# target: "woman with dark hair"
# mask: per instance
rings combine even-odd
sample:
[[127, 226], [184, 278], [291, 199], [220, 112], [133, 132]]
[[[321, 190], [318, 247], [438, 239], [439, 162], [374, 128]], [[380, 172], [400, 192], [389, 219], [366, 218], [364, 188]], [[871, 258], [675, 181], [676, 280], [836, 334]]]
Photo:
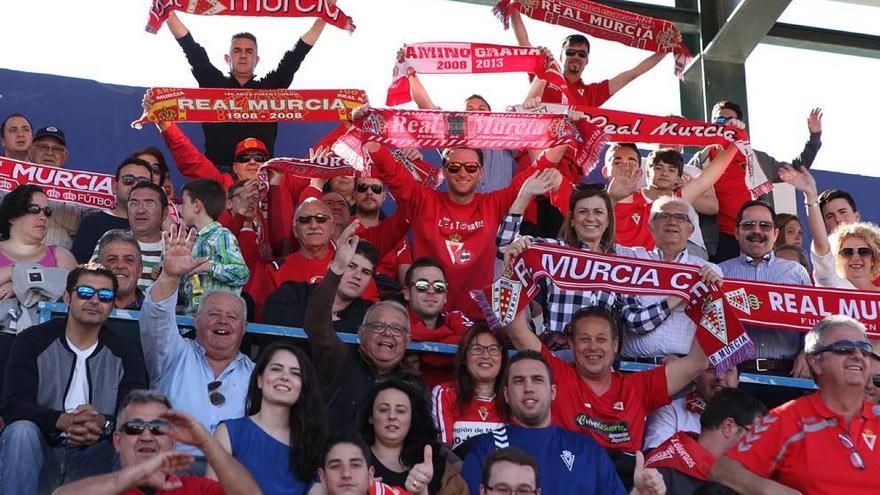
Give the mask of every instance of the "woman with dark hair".
[[431, 416], [426, 398], [411, 385], [396, 379], [390, 379], [378, 383], [369, 396], [362, 411], [360, 426], [361, 435], [370, 447], [373, 455], [372, 464], [377, 478], [387, 485], [404, 488], [410, 495], [468, 495], [468, 488], [460, 473], [460, 461], [451, 462], [451, 453], [441, 447]]
[[454, 374], [454, 381], [434, 387], [432, 394], [434, 419], [440, 431], [440, 440], [452, 449], [464, 443], [467, 439], [476, 435], [488, 432], [502, 425], [506, 421], [500, 398], [501, 379], [507, 366], [508, 356], [503, 344], [483, 320], [474, 324], [462, 338], [455, 357]]
[[776, 213], [775, 225], [779, 230], [779, 234], [774, 245], [774, 250], [784, 246], [794, 246], [802, 249], [803, 238], [802, 235], [802, 227], [797, 215], [785, 213]]
[[[257, 359], [248, 390], [246, 406], [248, 416], [223, 422], [218, 427], [215, 435], [222, 445], [252, 473], [264, 494], [304, 495], [316, 478], [326, 435], [325, 414], [313, 365], [303, 351], [289, 342], [276, 341], [265, 348]], [[216, 475], [209, 466], [207, 476], [217, 480]]]

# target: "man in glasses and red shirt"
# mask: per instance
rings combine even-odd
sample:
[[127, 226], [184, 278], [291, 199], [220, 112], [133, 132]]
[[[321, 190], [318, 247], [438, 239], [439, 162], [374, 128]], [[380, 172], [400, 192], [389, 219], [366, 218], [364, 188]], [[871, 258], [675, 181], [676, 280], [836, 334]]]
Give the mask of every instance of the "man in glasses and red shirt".
[[744, 494], [772, 493], [777, 494], [812, 494], [845, 493], [853, 495], [876, 494], [880, 489], [880, 448], [876, 445], [880, 424], [880, 407], [875, 406], [864, 397], [864, 389], [870, 376], [870, 362], [873, 349], [867, 338], [865, 326], [852, 318], [833, 314], [819, 322], [805, 337], [807, 363], [819, 389], [816, 393], [794, 400], [774, 409], [754, 427], [742, 441], [720, 458], [711, 473], [712, 478]]

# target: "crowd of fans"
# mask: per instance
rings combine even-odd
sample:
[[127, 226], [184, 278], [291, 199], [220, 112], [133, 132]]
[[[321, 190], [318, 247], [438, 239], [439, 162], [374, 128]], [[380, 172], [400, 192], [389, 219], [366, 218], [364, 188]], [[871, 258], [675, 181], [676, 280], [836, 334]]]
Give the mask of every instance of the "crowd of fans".
[[[616, 143], [607, 150], [603, 171], [608, 185], [574, 182], [562, 171], [571, 157], [566, 145], [543, 150], [394, 150], [369, 142], [372, 175], [318, 180], [270, 171], [266, 220], [261, 214], [258, 168], [273, 156], [278, 124], [204, 124], [205, 150], [197, 149], [174, 123], [157, 124], [166, 147], [135, 150], [115, 170], [115, 208], [100, 211], [50, 199], [40, 185], [21, 185], [4, 196], [0, 208], [0, 353], [3, 431], [0, 435], [0, 494], [65, 493], [470, 494], [777, 493], [876, 493], [879, 457], [874, 452], [878, 419], [880, 364], [861, 322], [830, 316], [806, 334], [779, 328], [746, 327], [758, 355], [738, 368], [749, 373], [815, 379], [820, 391], [740, 383], [736, 367], [717, 375], [694, 337], [695, 327], [679, 297], [564, 290], [547, 281], [535, 302], [502, 332], [492, 332], [468, 292], [488, 286], [508, 261], [537, 241], [615, 255], [696, 265], [708, 283], [722, 284], [725, 277], [775, 283], [880, 291], [880, 228], [861, 219], [853, 196], [842, 190], [821, 191], [809, 171], [821, 145], [822, 113], [816, 108], [807, 118], [808, 138], [803, 150], [789, 163], [756, 153], [767, 178], [792, 184], [804, 197], [807, 219], [776, 211], [771, 200], [752, 200], [744, 182], [746, 162], [733, 146], [703, 148], [686, 164], [680, 147], [663, 147], [643, 159], [635, 143]], [[231, 37], [228, 76], [215, 66], [174, 13], [167, 21], [201, 87], [287, 88], [325, 25], [319, 19], [271, 73], [257, 79], [257, 38], [246, 32]], [[632, 69], [595, 84], [581, 80], [591, 49], [585, 36], [571, 35], [562, 42], [561, 67], [575, 103], [597, 107], [664, 57], [653, 55]], [[15, 112], [2, 122], [3, 157], [64, 168], [69, 156], [65, 132], [53, 125], [34, 129], [27, 116]], [[445, 188], [420, 183], [401, 162], [440, 152]], [[113, 309], [141, 310], [136, 343], [112, 330], [107, 323]], [[248, 321], [304, 328], [307, 341], [246, 333]], [[710, 120], [743, 128], [743, 110], [733, 101], [719, 101]], [[60, 300], [69, 306], [67, 317], [38, 324], [37, 302]], [[455, 357], [408, 352], [413, 340], [457, 345]], [[419, 108], [437, 108], [414, 73], [409, 84]], [[325, 156], [347, 124], [312, 145], [312, 156]], [[658, 365], [648, 371], [624, 374], [616, 370], [618, 360]], [[168, 172], [173, 166], [189, 179], [177, 197]], [[511, 15], [518, 43], [531, 43], [517, 12]], [[465, 110], [491, 111], [483, 96], [467, 97]], [[183, 337], [179, 315], [193, 316], [194, 338]], [[681, 444], [694, 463], [666, 463]], [[546, 85], [541, 101], [559, 101], [559, 89]], [[397, 204], [392, 216], [381, 210], [389, 193]], [[340, 333], [358, 334], [358, 346], [346, 345]], [[802, 230], [808, 229], [813, 243], [804, 247]]]

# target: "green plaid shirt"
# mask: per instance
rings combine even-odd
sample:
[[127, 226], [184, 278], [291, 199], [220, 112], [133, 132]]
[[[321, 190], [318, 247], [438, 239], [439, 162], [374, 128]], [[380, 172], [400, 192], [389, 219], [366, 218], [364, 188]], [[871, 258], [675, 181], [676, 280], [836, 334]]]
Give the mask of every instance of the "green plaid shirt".
[[232, 232], [217, 222], [213, 222], [199, 231], [194, 243], [192, 253], [193, 258], [208, 258], [211, 262], [211, 271], [195, 275], [186, 279], [183, 292], [186, 300], [184, 312], [190, 316], [195, 313], [203, 295], [209, 292], [222, 291], [240, 294], [242, 286], [248, 281], [249, 271], [245, 263], [236, 238]]

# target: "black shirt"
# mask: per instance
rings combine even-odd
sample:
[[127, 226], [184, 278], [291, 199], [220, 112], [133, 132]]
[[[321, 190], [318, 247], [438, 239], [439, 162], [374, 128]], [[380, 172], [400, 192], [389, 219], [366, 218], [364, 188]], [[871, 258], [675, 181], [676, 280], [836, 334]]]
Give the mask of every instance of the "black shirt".
[[118, 217], [104, 211], [103, 210], [83, 218], [74, 237], [71, 251], [78, 263], [85, 263], [89, 261], [94, 253], [95, 248], [98, 242], [103, 235], [110, 230], [116, 229], [129, 230], [129, 220], [125, 217]]

